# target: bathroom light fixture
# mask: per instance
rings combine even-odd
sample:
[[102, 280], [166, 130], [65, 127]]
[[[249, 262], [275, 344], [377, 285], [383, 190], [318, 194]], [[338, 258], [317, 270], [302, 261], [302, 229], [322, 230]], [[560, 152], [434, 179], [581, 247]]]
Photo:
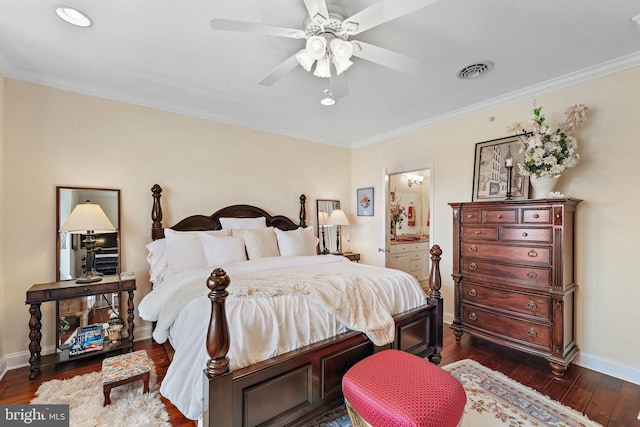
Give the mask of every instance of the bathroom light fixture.
[[413, 185], [418, 185], [423, 183], [424, 178], [423, 176], [407, 175], [407, 183], [410, 188]]
[[79, 27], [86, 28], [92, 26], [93, 22], [87, 15], [77, 9], [71, 7], [65, 6], [61, 6], [56, 8], [56, 13], [61, 19], [70, 24]]

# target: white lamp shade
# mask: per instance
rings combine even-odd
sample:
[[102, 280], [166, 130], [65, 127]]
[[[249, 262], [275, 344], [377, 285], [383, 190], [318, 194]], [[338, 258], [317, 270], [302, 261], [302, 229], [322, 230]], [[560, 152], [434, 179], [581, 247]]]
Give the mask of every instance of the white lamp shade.
[[332, 53], [334, 57], [334, 60], [339, 61], [349, 60], [353, 53], [353, 45], [349, 42], [341, 40], [336, 38], [331, 41], [330, 45]]
[[317, 60], [325, 56], [327, 44], [325, 37], [316, 36], [312, 36], [307, 40], [305, 48], [307, 53], [312, 59]]
[[334, 58], [334, 63], [336, 70], [337, 75], [339, 75], [346, 70], [352, 65], [353, 65], [353, 62], [348, 59], [340, 60], [335, 60]]
[[341, 226], [346, 225], [350, 225], [350, 223], [344, 212], [345, 211], [339, 210], [341, 209], [336, 209], [331, 212], [328, 223], [330, 225], [339, 225]]
[[300, 52], [296, 54], [296, 59], [301, 66], [307, 71], [310, 72], [312, 67], [315, 60], [310, 56], [306, 50], [301, 50]]
[[331, 78], [331, 73], [330, 67], [331, 63], [328, 56], [325, 56], [317, 61], [316, 67], [314, 73], [315, 76], [325, 78]]
[[67, 219], [61, 227], [59, 231], [77, 234], [90, 232], [97, 233], [106, 233], [117, 231], [102, 209], [99, 204], [88, 203], [79, 204], [75, 207]]
[[329, 215], [324, 211], [320, 211], [320, 212], [318, 215], [318, 222], [319, 226], [327, 226], [329, 219]]

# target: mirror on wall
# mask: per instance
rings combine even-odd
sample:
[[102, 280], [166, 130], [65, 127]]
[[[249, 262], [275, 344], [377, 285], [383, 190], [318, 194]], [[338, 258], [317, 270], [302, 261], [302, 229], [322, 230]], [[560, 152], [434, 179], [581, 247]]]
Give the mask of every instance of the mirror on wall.
[[120, 273], [120, 190], [113, 189], [70, 187], [57, 187], [56, 210], [57, 221], [56, 231], [56, 246], [57, 262], [56, 281], [80, 278], [86, 266], [84, 263], [87, 252], [83, 242], [85, 235], [81, 234], [62, 233], [58, 232], [76, 205], [88, 201], [94, 204], [99, 204], [102, 209], [116, 229], [115, 233], [96, 234], [96, 270], [105, 275], [114, 275]]
[[[99, 204], [102, 209], [116, 229], [116, 233], [95, 234], [96, 243], [95, 256], [97, 272], [106, 276], [119, 274], [121, 270], [120, 255], [121, 251], [120, 238], [120, 190], [100, 188], [57, 187], [56, 204], [56, 281], [78, 279], [86, 269], [86, 257], [87, 251], [84, 243], [85, 235], [60, 232], [58, 231], [65, 222], [77, 204], [89, 201], [93, 204]], [[96, 323], [106, 323], [116, 320], [126, 326], [126, 321], [121, 314], [121, 301], [126, 301], [126, 294], [115, 293], [89, 296], [80, 298], [58, 301], [56, 309], [56, 316], [58, 323], [56, 344], [60, 350], [67, 348], [73, 333], [78, 327]]]
[[336, 227], [326, 224], [333, 210], [340, 209], [340, 200], [317, 200], [317, 209], [316, 222], [318, 231], [317, 232], [319, 240], [320, 238], [319, 247], [320, 253], [326, 254], [337, 251], [338, 247], [337, 242], [338, 237]]

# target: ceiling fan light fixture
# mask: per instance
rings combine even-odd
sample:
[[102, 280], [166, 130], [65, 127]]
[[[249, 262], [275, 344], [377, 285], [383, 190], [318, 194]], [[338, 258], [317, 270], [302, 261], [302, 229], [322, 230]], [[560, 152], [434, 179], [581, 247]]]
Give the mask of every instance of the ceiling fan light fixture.
[[318, 60], [325, 56], [327, 46], [327, 42], [325, 38], [320, 36], [312, 36], [307, 40], [305, 49], [308, 55], [315, 60]]
[[87, 15], [77, 9], [71, 7], [65, 6], [57, 7], [55, 11], [58, 17], [70, 24], [79, 27], [86, 28], [92, 26], [93, 22]]
[[315, 76], [325, 78], [331, 78], [331, 70], [330, 68], [331, 62], [327, 54], [324, 57], [320, 58], [317, 62], [314, 73]]
[[336, 60], [336, 58], [334, 58], [334, 67], [335, 65], [337, 75], [341, 74], [345, 71], [352, 65], [353, 65], [353, 62], [348, 59], [340, 60]]
[[334, 60], [338, 61], [349, 60], [353, 54], [353, 45], [349, 42], [336, 38], [334, 38], [330, 43], [331, 50]]
[[296, 54], [296, 59], [300, 65], [301, 66], [308, 72], [310, 72], [313, 65], [315, 61], [315, 59], [310, 56], [306, 50], [301, 50], [300, 52]]

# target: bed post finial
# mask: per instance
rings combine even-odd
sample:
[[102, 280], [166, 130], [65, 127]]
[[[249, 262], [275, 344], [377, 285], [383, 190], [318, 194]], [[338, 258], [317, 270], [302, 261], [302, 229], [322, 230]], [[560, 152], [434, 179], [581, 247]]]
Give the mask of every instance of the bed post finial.
[[432, 261], [432, 265], [429, 279], [430, 297], [436, 299], [441, 299], [441, 294], [440, 292], [441, 286], [440, 263], [442, 251], [439, 245], [434, 245], [430, 250], [431, 257]]
[[152, 239], [155, 240], [160, 239], [164, 237], [164, 232], [162, 222], [163, 216], [162, 209], [160, 201], [162, 189], [158, 184], [154, 184], [151, 190], [153, 199], [153, 205], [151, 214], [152, 222]]
[[217, 375], [223, 374], [229, 371], [229, 359], [227, 356], [230, 344], [229, 330], [226, 316], [225, 303], [228, 293], [227, 289], [231, 280], [224, 270], [220, 268], [216, 268], [211, 274], [207, 280], [206, 285], [210, 291], [208, 295], [211, 302], [211, 315], [207, 335], [206, 347], [210, 358], [206, 365], [206, 370], [207, 376], [211, 378]]
[[306, 195], [302, 194], [300, 197], [300, 212], [299, 216], [300, 222], [300, 227], [306, 227], [306, 206], [305, 208], [306, 202]]

